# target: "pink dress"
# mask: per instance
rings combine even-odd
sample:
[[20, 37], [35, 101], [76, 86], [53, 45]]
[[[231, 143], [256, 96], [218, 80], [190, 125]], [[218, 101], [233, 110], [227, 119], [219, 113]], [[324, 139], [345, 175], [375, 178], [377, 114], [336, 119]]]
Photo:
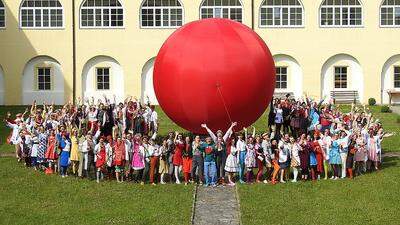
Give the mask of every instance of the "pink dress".
[[145, 165], [144, 164], [144, 153], [140, 148], [139, 144], [135, 142], [133, 149], [132, 164], [132, 168], [135, 170], [139, 170], [144, 169]]
[[356, 153], [355, 151], [355, 161], [357, 162], [361, 162], [365, 161], [365, 148], [364, 146], [360, 146], [357, 149]]
[[376, 142], [375, 137], [374, 139], [373, 137], [368, 139], [368, 159], [371, 161], [379, 161], [378, 159], [376, 146]]

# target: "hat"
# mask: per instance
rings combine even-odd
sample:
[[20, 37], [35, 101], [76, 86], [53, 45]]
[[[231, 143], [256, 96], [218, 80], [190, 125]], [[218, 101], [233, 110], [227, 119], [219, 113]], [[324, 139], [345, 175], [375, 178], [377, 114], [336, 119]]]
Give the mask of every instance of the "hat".
[[268, 136], [269, 134], [268, 133], [264, 133], [263, 132], [262, 137]]

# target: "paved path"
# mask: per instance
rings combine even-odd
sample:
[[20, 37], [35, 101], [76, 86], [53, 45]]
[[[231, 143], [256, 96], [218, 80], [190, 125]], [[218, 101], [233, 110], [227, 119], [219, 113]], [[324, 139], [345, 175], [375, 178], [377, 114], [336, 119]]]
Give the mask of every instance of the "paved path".
[[5, 152], [0, 152], [0, 157], [15, 157], [15, 153]]
[[390, 107], [393, 112], [400, 115], [400, 106], [392, 106]]
[[196, 199], [194, 211], [193, 224], [196, 225], [223, 225], [227, 224], [232, 225], [240, 225], [239, 207], [237, 198], [236, 193], [236, 189], [233, 187], [216, 187], [214, 188], [210, 187], [198, 186]]

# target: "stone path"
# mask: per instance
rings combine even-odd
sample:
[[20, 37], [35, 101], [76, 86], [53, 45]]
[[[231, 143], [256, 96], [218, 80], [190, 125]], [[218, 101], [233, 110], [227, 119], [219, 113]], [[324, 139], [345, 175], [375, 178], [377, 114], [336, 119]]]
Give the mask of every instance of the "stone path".
[[0, 152], [0, 157], [15, 157], [15, 153], [11, 153], [7, 152], [3, 153], [5, 152]]
[[234, 225], [239, 225], [240, 223], [239, 206], [235, 187], [216, 187], [214, 188], [210, 187], [198, 186], [195, 201], [193, 220], [193, 225], [227, 225], [225, 224]]
[[391, 106], [390, 109], [395, 113], [400, 115], [400, 106]]

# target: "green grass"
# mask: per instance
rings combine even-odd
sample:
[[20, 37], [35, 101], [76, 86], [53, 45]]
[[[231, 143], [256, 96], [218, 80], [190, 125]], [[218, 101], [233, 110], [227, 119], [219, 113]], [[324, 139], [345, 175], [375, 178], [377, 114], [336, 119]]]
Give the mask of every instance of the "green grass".
[[26, 168], [21, 164], [17, 164], [13, 158], [0, 158], [0, 224], [120, 224], [190, 224], [192, 205], [193, 186], [173, 185], [142, 186], [137, 184], [127, 183], [118, 184], [114, 181], [110, 182], [106, 181], [98, 184], [93, 181], [72, 177], [64, 178], [54, 175], [48, 175]]
[[364, 175], [356, 178], [352, 181], [346, 180], [292, 183], [272, 185], [238, 185], [238, 191], [240, 198], [240, 206], [243, 224], [248, 225], [254, 224], [256, 225], [268, 223], [269, 224], [399, 224], [400, 218], [399, 209], [400, 211], [400, 197], [398, 193], [400, 189], [400, 162], [399, 158], [385, 158], [384, 167], [381, 171]]

